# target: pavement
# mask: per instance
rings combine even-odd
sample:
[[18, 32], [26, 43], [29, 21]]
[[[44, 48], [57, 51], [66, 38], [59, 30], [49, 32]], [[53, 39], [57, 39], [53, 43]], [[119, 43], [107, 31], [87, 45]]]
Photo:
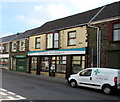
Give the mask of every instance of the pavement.
[[5, 72], [17, 74], [30, 77], [33, 78], [35, 78], [45, 80], [57, 83], [66, 84], [67, 84], [67, 79], [59, 78], [48, 76], [43, 75], [39, 75], [31, 74], [23, 72], [12, 71], [3, 69], [2, 71], [6, 71]]

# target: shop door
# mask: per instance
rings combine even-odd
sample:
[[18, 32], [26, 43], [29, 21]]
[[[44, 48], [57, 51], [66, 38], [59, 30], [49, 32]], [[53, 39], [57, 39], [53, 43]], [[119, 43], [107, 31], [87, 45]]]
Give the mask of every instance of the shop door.
[[10, 68], [14, 71], [16, 71], [16, 58], [13, 58], [12, 61], [12, 68]]
[[56, 66], [55, 57], [51, 57], [50, 60], [50, 65], [49, 72], [49, 76], [51, 76], [55, 77], [55, 72]]
[[26, 72], [26, 59], [22, 58], [20, 59], [16, 59], [16, 71], [25, 72]]

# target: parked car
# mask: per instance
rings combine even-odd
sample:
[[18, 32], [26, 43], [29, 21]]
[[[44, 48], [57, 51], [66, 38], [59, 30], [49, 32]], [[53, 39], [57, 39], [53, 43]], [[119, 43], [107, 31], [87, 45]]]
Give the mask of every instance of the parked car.
[[105, 94], [110, 94], [114, 91], [118, 91], [116, 90], [120, 89], [120, 71], [119, 69], [103, 68], [87, 68], [82, 70], [76, 74], [70, 75], [69, 79], [68, 77], [68, 82], [71, 86], [72, 87], [80, 86], [87, 87], [91, 88], [98, 89], [102, 90]]

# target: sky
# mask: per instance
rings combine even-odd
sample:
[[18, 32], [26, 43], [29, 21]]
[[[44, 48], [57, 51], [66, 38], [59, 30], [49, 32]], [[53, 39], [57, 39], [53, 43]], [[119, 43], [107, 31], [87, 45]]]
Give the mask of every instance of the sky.
[[81, 13], [95, 8], [100, 7], [104, 5], [109, 4], [120, 0], [0, 0], [0, 37], [8, 36], [9, 35], [24, 32], [24, 31], [38, 27], [39, 27], [45, 23], [46, 22], [54, 20], [61, 18], [79, 13]]

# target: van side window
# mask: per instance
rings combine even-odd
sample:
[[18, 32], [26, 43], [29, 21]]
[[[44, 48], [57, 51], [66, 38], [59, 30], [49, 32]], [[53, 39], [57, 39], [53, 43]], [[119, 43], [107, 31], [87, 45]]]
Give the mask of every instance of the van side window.
[[83, 71], [78, 75], [83, 76], [91, 76], [92, 69], [87, 70]]

